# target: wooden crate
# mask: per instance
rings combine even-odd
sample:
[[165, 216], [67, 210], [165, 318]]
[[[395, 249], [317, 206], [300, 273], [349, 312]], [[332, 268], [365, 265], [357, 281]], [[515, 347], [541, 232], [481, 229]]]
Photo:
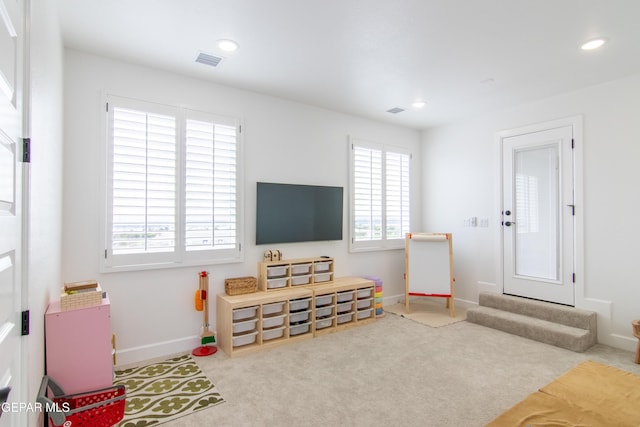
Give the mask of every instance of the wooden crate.
[[254, 277], [247, 277], [231, 278], [225, 279], [225, 291], [227, 295], [236, 295], [252, 293], [256, 292], [257, 288], [257, 279]]

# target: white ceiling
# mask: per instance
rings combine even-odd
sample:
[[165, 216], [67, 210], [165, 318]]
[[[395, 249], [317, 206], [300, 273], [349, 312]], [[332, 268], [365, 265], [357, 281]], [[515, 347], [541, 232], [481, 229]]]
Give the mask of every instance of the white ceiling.
[[[413, 128], [422, 129], [483, 111], [519, 104], [615, 79], [640, 72], [640, 0], [104, 0], [57, 0], [65, 46], [171, 71], [219, 83]], [[605, 35], [610, 41], [598, 51], [580, 51], [579, 46], [584, 40]], [[231, 54], [218, 51], [216, 40], [230, 37], [240, 44], [239, 50]], [[224, 58], [215, 68], [193, 62], [201, 51]], [[427, 106], [418, 111], [410, 105], [418, 97], [427, 101]], [[385, 111], [394, 107], [405, 108], [405, 112], [393, 115]]]

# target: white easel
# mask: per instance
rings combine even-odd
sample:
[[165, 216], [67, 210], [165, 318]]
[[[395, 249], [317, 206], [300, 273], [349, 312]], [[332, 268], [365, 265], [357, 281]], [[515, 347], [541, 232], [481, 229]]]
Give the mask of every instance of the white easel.
[[452, 233], [407, 233], [405, 239], [405, 312], [410, 313], [410, 296], [442, 297], [447, 299], [446, 303], [451, 317], [455, 317], [453, 261], [452, 246]]

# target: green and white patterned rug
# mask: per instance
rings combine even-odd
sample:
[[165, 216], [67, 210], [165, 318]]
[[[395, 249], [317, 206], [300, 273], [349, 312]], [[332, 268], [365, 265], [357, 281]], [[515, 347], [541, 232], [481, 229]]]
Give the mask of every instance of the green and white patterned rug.
[[225, 402], [213, 384], [200, 369], [191, 356], [187, 354], [161, 362], [127, 369], [117, 370], [114, 385], [125, 385], [127, 394], [124, 418], [118, 426], [122, 427], [138, 427], [158, 425], [192, 413]]

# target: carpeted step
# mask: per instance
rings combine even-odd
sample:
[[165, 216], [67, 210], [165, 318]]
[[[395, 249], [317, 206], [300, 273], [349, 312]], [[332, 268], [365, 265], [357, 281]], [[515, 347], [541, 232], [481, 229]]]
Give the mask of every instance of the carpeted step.
[[479, 295], [479, 307], [468, 310], [467, 317], [468, 321], [574, 351], [582, 352], [594, 345], [597, 341], [597, 313], [572, 307], [514, 296], [486, 292]]
[[595, 332], [597, 323], [597, 314], [594, 312], [557, 304], [515, 296], [486, 292], [479, 294], [479, 305], [519, 314], [578, 328], [590, 330]]

